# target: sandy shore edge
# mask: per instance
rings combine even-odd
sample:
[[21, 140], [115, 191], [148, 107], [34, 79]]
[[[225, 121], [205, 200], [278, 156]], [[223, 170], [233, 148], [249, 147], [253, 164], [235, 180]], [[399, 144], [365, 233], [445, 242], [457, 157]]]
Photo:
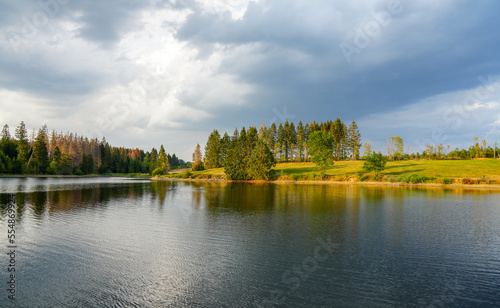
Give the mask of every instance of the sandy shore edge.
[[256, 180], [245, 181], [239, 180], [211, 179], [193, 179], [171, 178], [163, 178], [153, 177], [149, 180], [156, 181], [169, 181], [192, 182], [203, 182], [236, 183], [268, 184], [294, 184], [339, 185], [349, 185], [372, 186], [381, 186], [404, 187], [438, 188], [454, 188], [477, 189], [500, 190], [500, 184], [448, 184], [426, 183], [411, 184], [405, 183], [375, 182], [363, 182], [319, 181], [284, 181], [272, 180], [274, 181]]

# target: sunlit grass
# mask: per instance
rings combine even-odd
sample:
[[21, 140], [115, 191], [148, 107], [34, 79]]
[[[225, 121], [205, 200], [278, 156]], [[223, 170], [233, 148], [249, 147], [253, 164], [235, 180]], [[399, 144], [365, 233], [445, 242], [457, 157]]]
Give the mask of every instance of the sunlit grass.
[[[477, 159], [473, 160], [424, 160], [402, 161], [388, 161], [385, 170], [380, 174], [382, 178], [399, 177], [403, 177], [411, 175], [418, 175], [436, 179], [436, 182], [442, 182], [443, 179], [455, 179], [470, 178], [474, 179], [485, 178], [495, 181], [500, 182], [500, 159]], [[299, 180], [316, 179], [319, 175], [319, 171], [314, 163], [305, 162], [303, 163], [278, 163], [274, 169], [276, 173], [277, 179], [290, 180]], [[343, 161], [337, 162], [326, 171], [326, 176], [331, 179], [357, 179], [364, 173], [363, 168], [364, 161]], [[218, 168], [191, 173], [197, 178], [209, 177], [213, 176], [219, 178], [224, 176], [224, 168]], [[368, 175], [375, 175], [369, 172]]]

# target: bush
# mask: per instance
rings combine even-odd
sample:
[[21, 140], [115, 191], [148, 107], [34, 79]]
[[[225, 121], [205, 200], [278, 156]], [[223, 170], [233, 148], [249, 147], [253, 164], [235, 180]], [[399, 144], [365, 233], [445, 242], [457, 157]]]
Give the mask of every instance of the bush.
[[194, 163], [191, 170], [194, 171], [202, 171], [206, 168], [204, 168], [204, 164], [201, 162], [197, 163]]
[[370, 179], [371, 178], [367, 175], [362, 175], [359, 179], [360, 183], [361, 182], [369, 181]]
[[452, 180], [447, 178], [444, 178], [443, 180], [443, 184], [452, 184]]
[[159, 168], [154, 169], [152, 173], [152, 175], [153, 177], [161, 175], [165, 175], [165, 170], [163, 168], [157, 167]]
[[74, 173], [74, 175], [77, 175], [80, 176], [85, 174], [81, 171], [83, 170], [77, 169], [76, 169]]
[[184, 171], [181, 175], [181, 178], [186, 179], [191, 177], [192, 175], [193, 174], [189, 171], [188, 170]]
[[425, 176], [423, 175], [413, 174], [406, 177], [402, 176], [399, 176], [397, 179], [398, 182], [409, 183], [413, 184], [422, 183], [427, 183], [433, 181], [435, 178]]

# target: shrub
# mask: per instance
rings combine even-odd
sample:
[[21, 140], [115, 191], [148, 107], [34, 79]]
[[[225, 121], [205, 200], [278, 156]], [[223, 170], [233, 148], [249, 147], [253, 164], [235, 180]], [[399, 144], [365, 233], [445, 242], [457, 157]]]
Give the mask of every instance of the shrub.
[[422, 183], [427, 183], [433, 181], [435, 178], [425, 176], [423, 175], [413, 174], [406, 177], [402, 176], [399, 176], [397, 179], [398, 182], [409, 183], [413, 184]]
[[443, 180], [443, 184], [452, 184], [452, 180], [447, 178], [444, 178]]
[[154, 169], [152, 173], [152, 175], [153, 177], [161, 175], [165, 175], [165, 170], [163, 168], [157, 167], [159, 168]]
[[85, 174], [81, 171], [83, 170], [77, 169], [76, 169], [74, 173], [74, 175], [77, 175], [80, 176]]
[[192, 173], [188, 170], [184, 171], [181, 175], [181, 178], [186, 179], [191, 177], [192, 175]]

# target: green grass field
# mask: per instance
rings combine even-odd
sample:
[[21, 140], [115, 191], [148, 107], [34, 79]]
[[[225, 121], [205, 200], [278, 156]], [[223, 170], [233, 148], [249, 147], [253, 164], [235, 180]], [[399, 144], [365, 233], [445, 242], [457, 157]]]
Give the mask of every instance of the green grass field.
[[[464, 179], [469, 179], [474, 183], [500, 183], [500, 159], [478, 159], [476, 160], [427, 160], [405, 161], [388, 161], [385, 170], [381, 173], [379, 178], [375, 178], [375, 173], [365, 173], [362, 168], [364, 161], [349, 161], [335, 162], [326, 172], [326, 180], [337, 181], [370, 181], [374, 180], [379, 181], [398, 182], [409, 176], [426, 179], [422, 182], [441, 183], [447, 180], [457, 183], [461, 183]], [[280, 163], [274, 168], [276, 176], [275, 180], [292, 180], [296, 181], [311, 180], [321, 180], [319, 172], [314, 163]], [[191, 172], [188, 177], [205, 179], [210, 178], [216, 178], [221, 179], [225, 178], [223, 168], [218, 168], [197, 172]], [[166, 177], [180, 177], [180, 174], [173, 174]]]

